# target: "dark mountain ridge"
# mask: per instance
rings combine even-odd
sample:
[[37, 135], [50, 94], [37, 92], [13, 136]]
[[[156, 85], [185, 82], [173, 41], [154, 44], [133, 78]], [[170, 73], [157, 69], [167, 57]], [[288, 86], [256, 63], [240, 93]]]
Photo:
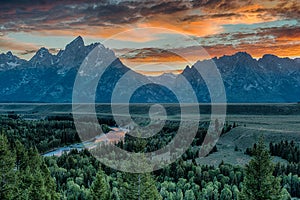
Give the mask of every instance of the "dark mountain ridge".
[[[19, 58], [15, 56], [10, 52], [0, 54], [0, 79], [2, 80], [0, 86], [0, 102], [44, 102], [55, 103], [72, 102], [72, 94], [74, 82], [80, 66], [89, 53], [96, 47], [100, 46], [102, 56], [98, 57], [101, 62], [110, 57], [115, 59], [106, 70], [98, 85], [96, 97], [96, 102], [105, 103], [111, 102], [112, 91], [122, 76], [128, 72], [132, 72], [125, 82], [130, 85], [133, 80], [144, 85], [135, 92], [131, 98], [131, 102], [140, 103], [156, 102], [169, 103], [175, 103], [179, 101], [171, 90], [175, 90], [180, 94], [185, 95], [187, 88], [180, 81], [182, 75], [189, 81], [200, 103], [205, 103], [210, 102], [210, 96], [204, 80], [198, 72], [200, 68], [209, 67], [209, 63], [214, 62], [219, 70], [226, 90], [227, 101], [233, 103], [277, 103], [300, 102], [300, 64], [299, 59], [282, 58], [268, 54], [257, 60], [245, 52], [241, 52], [228, 56], [224, 56], [210, 60], [198, 61], [193, 66], [185, 68], [181, 74], [176, 76], [164, 75], [157, 77], [149, 77], [136, 73], [124, 65], [119, 59], [115, 57], [114, 53], [99, 43], [96, 43], [85, 46], [82, 38], [79, 36], [56, 55], [51, 54], [45, 47], [39, 49], [33, 57], [28, 61]], [[163, 87], [156, 84], [148, 84], [152, 82], [167, 83], [171, 88]], [[184, 102], [193, 102], [187, 94]], [[122, 95], [126, 95], [126, 86], [123, 87], [124, 94], [120, 94], [122, 100]]]

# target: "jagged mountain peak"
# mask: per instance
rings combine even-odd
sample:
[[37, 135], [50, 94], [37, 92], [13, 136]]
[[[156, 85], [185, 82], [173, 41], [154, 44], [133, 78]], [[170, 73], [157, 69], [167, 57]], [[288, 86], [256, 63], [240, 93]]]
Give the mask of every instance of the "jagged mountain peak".
[[6, 56], [11, 57], [13, 57], [13, 55], [11, 51], [8, 51], [6, 54]]
[[103, 45], [99, 43], [95, 43], [85, 46], [85, 45], [81, 36], [76, 37], [71, 43], [67, 44], [65, 49], [64, 50], [60, 50], [58, 54], [57, 53], [58, 62], [58, 66], [60, 66], [64, 72], [74, 67], [77, 68], [79, 67], [86, 56], [96, 47], [103, 48], [103, 54], [105, 54], [105, 52], [111, 51], [103, 46]]
[[279, 73], [284, 73], [289, 72], [287, 73], [292, 73], [296, 71], [299, 71], [300, 67], [299, 63], [297, 63], [297, 60], [288, 58], [287, 57], [283, 58], [281, 58], [275, 55], [269, 54], [267, 54], [258, 60], [258, 61], [260, 65], [264, 65], [269, 71], [276, 74]]
[[8, 53], [4, 53], [0, 54], [0, 71], [3, 71], [12, 69], [21, 65], [25, 63], [26, 61], [14, 55], [13, 55], [11, 51], [6, 52]]
[[76, 49], [84, 47], [84, 42], [82, 37], [80, 36], [77, 37], [66, 46], [66, 49], [71, 48], [76, 48]]
[[49, 50], [47, 48], [43, 47], [42, 47], [37, 51], [40, 52], [49, 52]]
[[16, 56], [10, 51], [6, 52], [8, 53], [1, 53], [0, 56], [0, 63], [5, 60], [6, 61], [15, 61], [19, 60], [22, 61], [20, 60], [24, 61], [23, 60]]
[[55, 56], [50, 53], [49, 50], [44, 47], [41, 47], [36, 53], [29, 61], [30, 65], [34, 67], [47, 67], [53, 65], [56, 59]]
[[260, 59], [274, 58], [280, 58], [278, 56], [271, 54], [264, 54], [262, 58]]
[[265, 62], [271, 64], [273, 64], [271, 63], [279, 60], [281, 59], [277, 56], [272, 54], [267, 54], [263, 55], [260, 59], [259, 57], [258, 62], [263, 63], [261, 62]]
[[214, 61], [223, 60], [231, 60], [233, 58], [237, 60], [253, 60], [253, 58], [249, 53], [245, 52], [238, 52], [232, 55], [225, 55], [218, 58], [213, 58]]
[[188, 65], [186, 65], [185, 69], [182, 71], [188, 71], [192, 68]]
[[5, 59], [4, 58], [7, 60], [17, 60], [15, 59], [20, 60], [22, 60], [20, 58], [14, 55], [13, 54], [11, 51], [6, 52], [8, 53], [1, 53], [0, 56], [1, 54], [1, 59]]
[[249, 53], [245, 52], [238, 52], [232, 56], [244, 57], [248, 57], [252, 58], [252, 57]]
[[83, 44], [83, 39], [80, 35], [76, 37], [73, 41], [76, 42], [74, 41], [82, 42]]
[[40, 48], [36, 53], [35, 56], [37, 56], [41, 58], [45, 56], [52, 55], [49, 51], [49, 50], [44, 47]]
[[[38, 50], [33, 58], [29, 61], [22, 60], [15, 56], [10, 52], [0, 54], [0, 77], [10, 81], [4, 82], [0, 85], [0, 101], [32, 101], [55, 102], [71, 102], [73, 85], [77, 73], [84, 60], [88, 60], [96, 63], [91, 65], [87, 70], [94, 73], [83, 73], [82, 79], [87, 80], [92, 80], [96, 77], [98, 69], [108, 66], [103, 75], [103, 79], [96, 96], [97, 102], [110, 102], [110, 97], [115, 86], [119, 79], [130, 70], [116, 57], [113, 51], [101, 44], [96, 43], [85, 46], [82, 37], [76, 38], [56, 55], [52, 55], [49, 50], [44, 47]], [[178, 93], [183, 95], [186, 102], [189, 102], [189, 96], [185, 96], [187, 88], [180, 81], [182, 75], [189, 81], [197, 96], [200, 102], [209, 102], [210, 100], [208, 91], [202, 77], [197, 71], [199, 69], [209, 69], [211, 63], [215, 63], [219, 70], [226, 89], [226, 93], [229, 102], [295, 102], [299, 101], [300, 86], [300, 68], [299, 59], [280, 58], [273, 55], [266, 55], [262, 58], [258, 60], [254, 59], [251, 55], [245, 52], [239, 52], [234, 54], [197, 62], [191, 66], [187, 66], [180, 75], [176, 76], [172, 74], [164, 74], [158, 77], [147, 77], [134, 72], [125, 80], [128, 84], [122, 85], [120, 95], [123, 97], [132, 81], [137, 81], [152, 80], [158, 83], [165, 83], [173, 87]], [[132, 102], [159, 102], [159, 101], [172, 103], [174, 98], [170, 93], [157, 86], [150, 87], [153, 89], [143, 89], [132, 98]], [[85, 59], [95, 47], [98, 52], [97, 59]]]

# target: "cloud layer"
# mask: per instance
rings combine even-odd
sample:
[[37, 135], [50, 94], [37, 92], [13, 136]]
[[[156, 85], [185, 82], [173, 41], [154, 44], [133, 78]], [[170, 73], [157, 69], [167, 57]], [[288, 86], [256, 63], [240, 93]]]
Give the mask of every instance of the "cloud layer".
[[[293, 57], [300, 56], [300, 5], [298, 0], [268, 0], [264, 1], [254, 0], [247, 0], [243, 1], [237, 0], [162, 0], [135, 0], [131, 1], [111, 0], [77, 0], [73, 1], [69, 0], [60, 1], [56, 0], [39, 0], [35, 1], [23, 0], [3, 0], [0, 9], [1, 14], [0, 23], [0, 51], [12, 50], [17, 52], [20, 56], [32, 53], [45, 44], [37, 43], [29, 43], [23, 38], [10, 38], [8, 34], [15, 33], [33, 34], [37, 37], [48, 36], [68, 36], [73, 37], [79, 35], [92, 39], [105, 39], [122, 32], [134, 29], [149, 27], [161, 27], [175, 31], [193, 38], [213, 56], [219, 56], [225, 54], [229, 54], [239, 51], [247, 51], [257, 57], [265, 53], [272, 53], [281, 56], [289, 56]], [[133, 51], [138, 51], [155, 47], [162, 33], [152, 32], [129, 31], [128, 35], [124, 34], [117, 39], [120, 43], [125, 41], [127, 46], [113, 47], [118, 49], [129, 48]], [[174, 60], [179, 59], [175, 56], [164, 52], [152, 51], [148, 58], [149, 50], [142, 59], [139, 54], [131, 58], [122, 58], [143, 62], [155, 57], [163, 62], [169, 59]], [[197, 47], [183, 43], [180, 48], [171, 45], [166, 49], [175, 49], [179, 51], [190, 51]], [[135, 48], [136, 44], [146, 43], [145, 48]], [[172, 37], [165, 33], [165, 38]], [[62, 46], [55, 46], [54, 48], [62, 48]], [[190, 56], [197, 57], [196, 53]]]

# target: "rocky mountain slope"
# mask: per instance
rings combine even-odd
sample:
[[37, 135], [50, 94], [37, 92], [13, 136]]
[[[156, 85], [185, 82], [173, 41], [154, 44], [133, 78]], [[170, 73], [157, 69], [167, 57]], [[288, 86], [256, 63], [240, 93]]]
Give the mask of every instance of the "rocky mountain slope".
[[[122, 101], [122, 96], [126, 97], [126, 88], [131, 85], [132, 81], [136, 84], [143, 85], [132, 94], [130, 101], [142, 103], [151, 102], [173, 103], [178, 101], [172, 90], [185, 97], [185, 102], [193, 102], [188, 93], [189, 89], [182, 82], [182, 75], [189, 81], [197, 97], [199, 102], [210, 102], [210, 96], [204, 80], [198, 72], [202, 67], [209, 67], [209, 63], [214, 62], [219, 70], [221, 74], [225, 87], [228, 102], [245, 103], [256, 103], [276, 102], [280, 103], [300, 101], [300, 64], [299, 59], [280, 58], [274, 55], [265, 55], [261, 58], [257, 60], [253, 58], [249, 54], [242, 52], [229, 56], [225, 56], [209, 60], [199, 61], [191, 67], [186, 67], [183, 72], [179, 75], [166, 74], [159, 77], [148, 77], [137, 73], [128, 68], [116, 57], [112, 51], [97, 43], [85, 46], [82, 38], [79, 36], [56, 55], [52, 55], [46, 48], [42, 48], [28, 61], [16, 57], [11, 52], [0, 54], [0, 102], [48, 102], [55, 103], [72, 102], [72, 94], [75, 78], [80, 66], [88, 54], [96, 47], [100, 47], [101, 55], [98, 62], [102, 62], [109, 57], [115, 59], [107, 68], [102, 76], [97, 89], [96, 98], [96, 102], [107, 103], [111, 102], [111, 98], [113, 90], [122, 77], [127, 74], [125, 82], [127, 84], [121, 86], [118, 103]], [[160, 86], [156, 83], [165, 83], [169, 88]]]

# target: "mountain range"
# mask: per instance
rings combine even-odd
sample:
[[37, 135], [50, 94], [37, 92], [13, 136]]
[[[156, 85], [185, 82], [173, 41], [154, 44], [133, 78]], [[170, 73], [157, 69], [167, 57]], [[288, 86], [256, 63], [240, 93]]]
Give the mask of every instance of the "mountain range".
[[[79, 36], [66, 46], [64, 50], [60, 50], [56, 55], [51, 54], [46, 48], [39, 49], [36, 53], [29, 61], [21, 59], [9, 52], [0, 54], [0, 102], [38, 102], [61, 103], [68, 103], [72, 102], [72, 93], [75, 79], [78, 71], [82, 63], [87, 56], [94, 48], [98, 47], [102, 56], [99, 58], [101, 62], [109, 57], [115, 60], [108, 66], [100, 80], [96, 93], [96, 102], [103, 103], [107, 103], [111, 102], [112, 93], [117, 83], [126, 73], [130, 74], [123, 79], [128, 85], [121, 85], [118, 102], [122, 102], [122, 95], [126, 96], [127, 87], [130, 86], [132, 81], [143, 85], [132, 94], [130, 101], [137, 103], [146, 103], [150, 102], [155, 103], [175, 103], [179, 101], [175, 94], [179, 94], [184, 98], [184, 102], [194, 102], [188, 92], [192, 88], [196, 95], [199, 102], [207, 103], [211, 101], [208, 89], [202, 77], [198, 71], [206, 67], [213, 61], [217, 67], [221, 75], [225, 88], [227, 98], [227, 102], [236, 103], [275, 103], [300, 102], [300, 59], [280, 58], [274, 55], [265, 55], [259, 59], [255, 59], [246, 52], [240, 52], [233, 55], [214, 58], [210, 60], [198, 61], [192, 67], [187, 66], [180, 75], [166, 74], [156, 77], [149, 77], [133, 71], [122, 63], [115, 55], [113, 51], [104, 47], [101, 43], [96, 43], [85, 46], [83, 39]], [[191, 88], [187, 87], [181, 83], [183, 76], [190, 84]], [[161, 86], [155, 83], [165, 83], [168, 87]]]

